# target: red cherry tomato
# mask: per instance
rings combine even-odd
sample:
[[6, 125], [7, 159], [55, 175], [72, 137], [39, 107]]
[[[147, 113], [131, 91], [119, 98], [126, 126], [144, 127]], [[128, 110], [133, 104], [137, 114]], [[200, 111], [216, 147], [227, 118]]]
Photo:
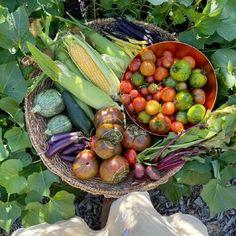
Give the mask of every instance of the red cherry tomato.
[[139, 70], [141, 63], [141, 59], [137, 58], [134, 58], [131, 62], [128, 67], [129, 67], [130, 71], [135, 72]]
[[136, 89], [132, 89], [129, 94], [131, 95], [129, 96], [133, 99], [139, 96], [140, 96], [140, 94], [138, 90]]
[[166, 51], [163, 51], [162, 55], [164, 56], [162, 57], [173, 57], [173, 55], [172, 51], [168, 50], [164, 50]]
[[184, 128], [183, 124], [180, 122], [176, 121], [172, 123], [171, 126], [171, 130], [177, 134], [181, 132]]
[[141, 111], [145, 109], [146, 101], [143, 97], [136, 97], [133, 101], [133, 105], [135, 110], [137, 111]]
[[120, 91], [123, 93], [129, 93], [133, 88], [133, 87], [132, 83], [126, 80], [122, 81], [121, 80], [120, 87]]
[[133, 149], [127, 149], [124, 154], [125, 159], [127, 160], [130, 166], [133, 166], [136, 162], [136, 157], [137, 155], [135, 150]]
[[162, 65], [166, 68], [170, 68], [172, 65], [174, 61], [173, 57], [163, 57], [162, 60]]
[[120, 100], [123, 105], [127, 105], [130, 104], [131, 100], [131, 98], [129, 94], [123, 94], [120, 96]]
[[130, 80], [132, 75], [132, 72], [131, 71], [127, 71], [124, 76], [125, 81], [126, 80]]
[[146, 87], [142, 87], [140, 90], [141, 94], [145, 96], [148, 95], [148, 88]]
[[160, 101], [161, 99], [161, 91], [157, 91], [154, 95], [153, 93], [153, 100]]
[[145, 79], [148, 84], [149, 82], [149, 84], [154, 82], [155, 80], [154, 76], [147, 76]]
[[134, 112], [134, 108], [133, 103], [131, 103], [127, 106], [127, 110], [131, 113]]
[[161, 92], [161, 99], [166, 102], [170, 102], [173, 101], [174, 97], [175, 97], [176, 93], [175, 89], [171, 87], [165, 87]]
[[173, 102], [165, 102], [164, 104], [163, 102], [162, 109], [162, 113], [166, 115], [172, 115], [175, 111], [175, 106]]
[[160, 66], [158, 67], [157, 67], [155, 72], [154, 77], [156, 81], [161, 81], [166, 77], [167, 77], [169, 73], [167, 69], [161, 66]]

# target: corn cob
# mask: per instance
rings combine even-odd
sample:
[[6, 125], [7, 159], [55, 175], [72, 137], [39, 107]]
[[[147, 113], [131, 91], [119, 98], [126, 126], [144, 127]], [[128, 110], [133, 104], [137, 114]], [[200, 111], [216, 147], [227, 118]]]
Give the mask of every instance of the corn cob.
[[88, 79], [105, 92], [109, 95], [116, 97], [119, 91], [119, 80], [115, 74], [105, 63], [102, 59], [100, 55], [89, 45], [81, 39], [72, 35], [67, 35], [63, 41], [67, 49], [70, 56], [79, 69]]
[[50, 57], [43, 53], [32, 44], [28, 42], [27, 46], [33, 57], [35, 61], [39, 66], [43, 72], [49, 76], [53, 81], [58, 83], [64, 88], [74, 95], [74, 96], [93, 108], [98, 109], [109, 106], [113, 106], [117, 107], [119, 105], [113, 101], [110, 96], [109, 96], [100, 89], [82, 77], [73, 73], [73, 72], [69, 71], [65, 65], [60, 62], [54, 62]]

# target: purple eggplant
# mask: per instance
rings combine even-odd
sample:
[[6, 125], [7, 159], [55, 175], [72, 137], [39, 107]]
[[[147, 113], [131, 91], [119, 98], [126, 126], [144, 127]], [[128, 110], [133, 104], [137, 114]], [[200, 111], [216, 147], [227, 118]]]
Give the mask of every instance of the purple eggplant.
[[78, 132], [65, 132], [67, 133], [62, 133], [56, 134], [52, 136], [51, 137], [48, 141], [48, 145], [49, 143], [50, 145], [55, 143], [63, 139], [66, 139], [70, 137], [74, 137], [74, 136], [78, 137]]
[[54, 155], [58, 152], [64, 149], [72, 144], [77, 142], [78, 140], [78, 136], [73, 136], [66, 138], [59, 141], [49, 147], [45, 154], [48, 157], [50, 157]]
[[86, 148], [86, 144], [82, 143], [78, 143], [74, 144], [70, 146], [63, 150], [62, 154], [65, 155], [67, 155], [75, 152], [80, 151]]
[[74, 162], [74, 161], [76, 157], [75, 155], [66, 155], [60, 154], [60, 158], [64, 161], [70, 162]]

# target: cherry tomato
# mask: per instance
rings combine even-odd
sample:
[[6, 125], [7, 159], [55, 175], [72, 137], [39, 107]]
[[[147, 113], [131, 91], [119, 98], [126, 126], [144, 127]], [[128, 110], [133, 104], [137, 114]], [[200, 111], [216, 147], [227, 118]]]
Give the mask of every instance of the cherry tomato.
[[154, 74], [156, 69], [154, 62], [150, 61], [143, 61], [141, 64], [140, 68], [140, 72], [145, 76], [150, 76]]
[[164, 104], [163, 102], [162, 108], [163, 109], [161, 109], [163, 114], [168, 115], [170, 115], [174, 113], [175, 111], [175, 106], [173, 102], [165, 102]]
[[154, 94], [152, 93], [156, 93], [158, 89], [158, 85], [154, 83], [151, 83], [148, 87], [148, 92]]
[[176, 93], [175, 89], [171, 87], [165, 87], [161, 92], [161, 99], [166, 102], [170, 102], [173, 101], [174, 97], [175, 97]]
[[170, 68], [172, 65], [174, 61], [173, 57], [163, 57], [162, 60], [162, 65], [166, 68]]
[[141, 73], [137, 72], [134, 72], [131, 76], [131, 81], [134, 86], [141, 86], [144, 82], [144, 77]]
[[132, 75], [132, 72], [131, 71], [127, 71], [124, 76], [125, 81], [126, 80], [130, 80]]
[[161, 81], [166, 77], [167, 77], [169, 73], [167, 69], [161, 66], [159, 66], [158, 68], [157, 66], [154, 76], [155, 80], [160, 81]]
[[196, 63], [195, 59], [193, 57], [189, 56], [184, 56], [186, 57], [181, 58], [186, 61], [190, 64], [191, 69], [193, 69], [195, 67]]
[[131, 95], [129, 96], [133, 99], [139, 96], [140, 96], [140, 94], [138, 90], [136, 89], [132, 89], [129, 94]]
[[128, 66], [130, 71], [135, 72], [139, 70], [141, 64], [141, 60], [138, 58], [134, 58], [129, 65], [130, 66]]
[[191, 93], [193, 98], [193, 101], [196, 103], [204, 105], [202, 104], [204, 104], [206, 100], [206, 96], [204, 90], [199, 88], [194, 88], [196, 89], [193, 89]]
[[138, 113], [138, 118], [137, 116], [138, 121], [142, 122], [140, 123], [148, 124], [151, 118], [151, 115], [150, 115], [144, 111], [142, 111]]
[[146, 60], [154, 62], [156, 61], [156, 57], [152, 50], [147, 49], [143, 51], [141, 57], [142, 61], [146, 61]]
[[127, 149], [124, 154], [125, 159], [127, 160], [130, 166], [133, 166], [136, 162], [136, 157], [137, 155], [135, 150], [133, 149]]
[[132, 83], [126, 80], [122, 81], [121, 80], [120, 87], [120, 91], [123, 93], [128, 93], [133, 89], [133, 85], [131, 84]]
[[165, 115], [161, 113], [158, 113], [155, 117], [150, 120], [149, 125], [150, 130], [155, 133], [160, 134], [167, 134], [165, 133], [169, 132], [171, 125], [171, 121], [168, 116]]
[[154, 76], [147, 76], [145, 79], [147, 83], [153, 83], [155, 80]]
[[168, 50], [164, 50], [166, 51], [163, 51], [162, 55], [165, 57], [173, 57], [173, 55], [172, 51]]
[[145, 106], [145, 110], [147, 114], [152, 115], [154, 115], [158, 113], [160, 108], [160, 106], [159, 102], [158, 102], [155, 100], [151, 100], [147, 102]]
[[131, 100], [131, 98], [129, 94], [123, 94], [120, 96], [120, 100], [123, 105], [127, 105], [130, 104]]
[[133, 105], [135, 110], [137, 111], [141, 111], [145, 109], [146, 101], [143, 97], [136, 97], [133, 101]]
[[133, 103], [131, 103], [127, 106], [127, 110], [131, 113], [134, 112], [134, 108]]
[[154, 95], [153, 93], [153, 100], [160, 101], [161, 99], [161, 91], [157, 91]]
[[152, 100], [152, 96], [153, 95], [149, 94], [147, 95], [146, 96], [146, 100], [148, 101]]
[[140, 89], [140, 93], [145, 96], [148, 95], [148, 88], [147, 87], [143, 87]]
[[158, 58], [156, 61], [156, 67], [160, 67], [162, 65], [162, 61], [161, 58]]
[[184, 128], [183, 124], [181, 123], [182, 122], [176, 121], [172, 123], [171, 126], [171, 130], [177, 134], [181, 132]]

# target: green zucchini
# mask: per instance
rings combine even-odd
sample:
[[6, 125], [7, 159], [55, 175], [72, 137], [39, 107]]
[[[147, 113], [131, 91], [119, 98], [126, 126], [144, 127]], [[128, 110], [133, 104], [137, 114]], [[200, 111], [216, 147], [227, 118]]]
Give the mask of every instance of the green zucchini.
[[72, 129], [72, 124], [70, 120], [67, 116], [63, 115], [58, 115], [53, 117], [48, 121], [47, 125], [47, 129], [45, 130], [45, 134], [49, 135], [49, 136], [60, 133], [66, 132], [70, 132]]
[[62, 96], [64, 100], [65, 106], [66, 106], [68, 115], [71, 120], [72, 124], [79, 130], [83, 132], [84, 134], [85, 135], [89, 137], [91, 133], [93, 126], [93, 124], [92, 123], [83, 110], [77, 103], [72, 96], [68, 91], [63, 91], [62, 94]]
[[57, 90], [53, 89], [49, 89], [45, 90], [36, 95], [35, 99], [34, 97], [33, 107], [31, 111], [31, 112], [40, 114], [41, 116], [46, 117], [48, 118], [56, 115], [63, 111], [65, 107], [64, 104], [63, 100], [60, 93]]

